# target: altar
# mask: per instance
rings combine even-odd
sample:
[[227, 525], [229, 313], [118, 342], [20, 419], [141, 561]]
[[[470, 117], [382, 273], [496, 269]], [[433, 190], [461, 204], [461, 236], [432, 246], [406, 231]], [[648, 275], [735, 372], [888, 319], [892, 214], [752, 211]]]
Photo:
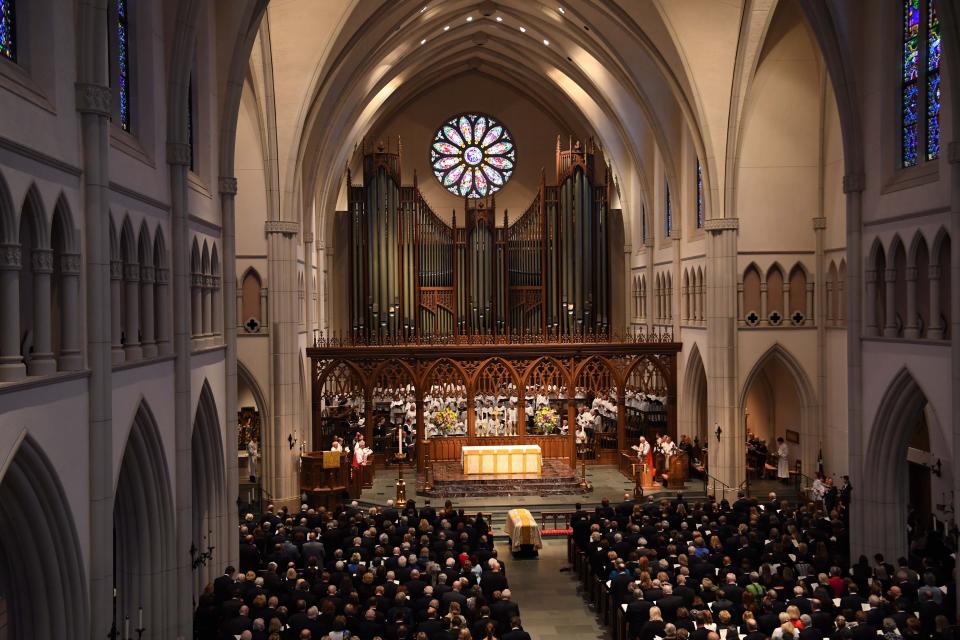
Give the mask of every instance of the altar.
[[542, 470], [542, 451], [539, 445], [530, 445], [519, 444], [515, 445], [498, 445], [462, 446], [461, 451], [461, 461], [464, 475], [489, 474], [540, 474]]

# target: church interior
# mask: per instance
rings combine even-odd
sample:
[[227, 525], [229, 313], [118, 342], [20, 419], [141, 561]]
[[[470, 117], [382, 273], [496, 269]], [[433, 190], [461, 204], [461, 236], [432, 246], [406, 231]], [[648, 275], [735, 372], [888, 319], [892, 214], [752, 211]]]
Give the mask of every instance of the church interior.
[[950, 247], [960, 232], [960, 107], [951, 102], [960, 67], [960, 4], [945, 0], [0, 0], [0, 530], [0, 639], [47, 638], [306, 640], [319, 638], [506, 640], [570, 638], [721, 640], [732, 630], [751, 640], [805, 635], [802, 640], [851, 638], [852, 628], [933, 640], [957, 633], [960, 472], [952, 466], [960, 441], [960, 253]]

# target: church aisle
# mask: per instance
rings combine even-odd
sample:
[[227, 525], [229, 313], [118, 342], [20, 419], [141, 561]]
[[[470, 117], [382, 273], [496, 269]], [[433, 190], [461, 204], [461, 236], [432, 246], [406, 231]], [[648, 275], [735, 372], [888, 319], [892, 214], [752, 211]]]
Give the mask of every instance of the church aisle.
[[508, 578], [513, 599], [519, 606], [524, 628], [534, 640], [594, 640], [611, 638], [577, 591], [577, 583], [572, 573], [560, 571], [567, 563], [565, 538], [546, 538], [538, 559], [513, 559], [505, 538], [496, 545], [499, 557], [506, 563]]

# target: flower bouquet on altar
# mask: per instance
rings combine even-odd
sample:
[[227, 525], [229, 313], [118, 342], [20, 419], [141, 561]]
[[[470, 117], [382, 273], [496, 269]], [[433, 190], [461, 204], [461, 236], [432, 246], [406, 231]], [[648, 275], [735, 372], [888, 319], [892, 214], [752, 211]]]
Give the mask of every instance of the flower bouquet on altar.
[[432, 424], [440, 435], [448, 435], [455, 430], [457, 423], [457, 414], [451, 407], [444, 407], [434, 412], [432, 419]]
[[549, 406], [542, 406], [536, 410], [534, 418], [534, 423], [537, 433], [544, 435], [551, 433], [556, 429], [559, 423], [559, 416], [556, 410]]

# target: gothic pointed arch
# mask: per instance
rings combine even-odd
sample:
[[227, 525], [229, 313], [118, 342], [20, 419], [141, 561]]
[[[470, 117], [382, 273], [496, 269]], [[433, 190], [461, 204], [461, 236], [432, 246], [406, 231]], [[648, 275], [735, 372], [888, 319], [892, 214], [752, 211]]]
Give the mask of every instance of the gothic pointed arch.
[[[802, 472], [811, 476], [822, 436], [817, 417], [817, 398], [809, 378], [801, 363], [789, 350], [779, 343], [774, 343], [756, 360], [746, 376], [739, 395], [739, 402], [747, 428], [770, 442], [790, 430], [799, 432], [799, 448], [791, 444], [791, 466], [795, 458], [805, 462]], [[767, 404], [757, 400], [751, 393], [761, 387], [767, 390]], [[754, 415], [754, 420], [749, 419], [750, 414]], [[765, 422], [760, 422], [761, 414]]]
[[708, 423], [707, 406], [707, 381], [704, 363], [698, 344], [694, 343], [687, 356], [684, 371], [684, 376], [681, 394], [682, 400], [681, 405], [683, 412], [681, 419], [683, 426], [683, 432], [692, 437], [699, 437], [701, 443], [705, 443], [707, 438]]
[[50, 237], [46, 214], [46, 209], [36, 184], [31, 184], [26, 193], [21, 207], [20, 222], [21, 236], [28, 228], [37, 249], [49, 249]]
[[17, 217], [10, 192], [6, 182], [2, 174], [0, 174], [0, 243], [7, 244], [15, 243], [17, 238]]
[[866, 447], [862, 471], [863, 483], [862, 496], [853, 503], [853, 508], [871, 519], [871, 526], [865, 529], [863, 538], [860, 542], [861, 552], [882, 553], [887, 557], [897, 557], [906, 553], [908, 544], [907, 537], [908, 483], [903, 481], [907, 476], [907, 446], [928, 403], [926, 395], [909, 369], [904, 367], [891, 380], [877, 409]]
[[172, 637], [175, 611], [175, 521], [166, 454], [154, 416], [146, 401], [140, 401], [124, 448], [116, 484], [113, 517], [115, 546], [114, 584], [118, 594], [117, 609], [118, 619], [137, 619], [138, 609], [143, 606], [144, 625], [157, 637]]
[[[70, 505], [52, 464], [42, 449], [32, 437], [24, 430], [20, 435], [11, 455], [0, 467], [0, 527], [9, 534], [0, 538], [0, 597], [5, 607], [5, 637], [15, 640], [38, 638], [64, 638], [74, 636], [77, 630], [88, 628], [89, 612], [83, 555]], [[56, 606], [37, 606], [43, 603]]]
[[[230, 528], [229, 501], [227, 497], [225, 458], [220, 422], [215, 400], [208, 380], [203, 381], [195, 414], [191, 444], [192, 496], [192, 544], [201, 552], [210, 551], [213, 559], [222, 558], [227, 553]], [[199, 593], [206, 584], [219, 574], [220, 563], [214, 560], [194, 569], [194, 581]]]

